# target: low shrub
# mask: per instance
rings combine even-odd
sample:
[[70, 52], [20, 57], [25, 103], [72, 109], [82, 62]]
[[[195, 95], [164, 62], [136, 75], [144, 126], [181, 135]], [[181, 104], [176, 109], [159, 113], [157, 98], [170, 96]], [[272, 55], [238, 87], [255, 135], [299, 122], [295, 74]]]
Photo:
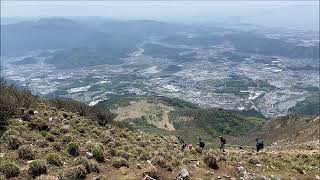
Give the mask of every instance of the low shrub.
[[72, 142], [68, 144], [67, 151], [70, 155], [75, 156], [79, 155], [79, 148], [77, 144], [73, 142]]
[[95, 162], [90, 161], [86, 161], [86, 162], [85, 166], [88, 173], [94, 172], [99, 173], [100, 171], [99, 165]]
[[69, 135], [71, 134], [67, 134], [63, 136], [62, 139], [61, 139], [63, 143], [68, 143], [72, 141], [73, 140], [73, 136]]
[[75, 166], [82, 165], [86, 168], [87, 172], [88, 173], [95, 172], [99, 173], [100, 171], [99, 165], [95, 162], [89, 160], [82, 156], [78, 158], [77, 158], [74, 163]]
[[62, 180], [74, 180], [85, 179], [87, 175], [87, 173], [86, 169], [83, 165], [79, 165], [74, 167], [73, 167], [65, 171], [64, 173], [60, 174], [59, 179]]
[[48, 142], [44, 139], [37, 139], [35, 143], [40, 147], [44, 148], [44, 147], [48, 146]]
[[7, 138], [7, 147], [10, 149], [14, 149], [12, 150], [18, 149], [22, 142], [22, 139], [15, 135], [9, 135]]
[[215, 169], [219, 169], [219, 167], [217, 163], [217, 158], [215, 154], [212, 150], [209, 150], [204, 157], [204, 163], [209, 167]]
[[48, 164], [53, 164], [51, 165], [59, 166], [63, 165], [62, 159], [61, 158], [59, 154], [55, 153], [51, 153], [47, 155], [46, 159]]
[[60, 133], [58, 128], [56, 127], [52, 128], [51, 128], [49, 132], [54, 135], [59, 136], [60, 136]]
[[146, 176], [147, 175], [151, 177], [152, 178], [156, 179], [160, 179], [160, 174], [158, 170], [154, 167], [152, 167], [154, 166], [150, 167], [147, 171], [143, 173], [143, 176]]
[[30, 114], [26, 114], [24, 115], [20, 118], [24, 121], [27, 121], [28, 122], [32, 120], [32, 116]]
[[162, 156], [158, 155], [154, 155], [156, 156], [152, 157], [151, 162], [153, 165], [156, 165], [160, 167], [165, 168], [167, 164], [166, 161], [166, 159]]
[[46, 175], [44, 174], [39, 176], [35, 179], [38, 180], [57, 180], [58, 178], [54, 176], [48, 175]]
[[50, 133], [46, 136], [46, 140], [50, 142], [54, 142], [55, 141], [55, 137], [51, 134]]
[[126, 167], [129, 168], [129, 164], [127, 160], [123, 158], [119, 157], [114, 157], [112, 160], [112, 166], [116, 168]]
[[103, 107], [97, 106], [89, 106], [83, 103], [77, 101], [71, 100], [54, 99], [49, 101], [50, 104], [60, 110], [64, 109], [64, 110], [73, 112], [77, 113], [81, 116], [85, 116], [97, 122], [98, 122], [98, 124], [103, 126], [107, 124], [112, 122], [115, 116], [114, 114], [113, 114], [107, 109]]
[[144, 151], [142, 151], [138, 158], [139, 158], [139, 160], [145, 161], [150, 159], [150, 156], [148, 152]]
[[20, 173], [20, 170], [17, 164], [16, 164], [12, 162], [6, 161], [4, 161], [0, 163], [0, 172], [5, 175], [6, 179], [7, 178], [17, 177]]
[[44, 120], [40, 119], [36, 119], [34, 120], [33, 120], [28, 123], [28, 127], [32, 130], [47, 131], [51, 130], [50, 129], [48, 123]]
[[97, 146], [95, 147], [94, 147], [92, 151], [93, 157], [97, 162], [104, 162], [104, 156], [103, 152], [104, 153], [102, 148], [98, 146]]
[[24, 145], [20, 147], [19, 146], [18, 153], [19, 158], [26, 160], [33, 160], [35, 157], [34, 151], [32, 149], [30, 145]]
[[52, 147], [57, 151], [61, 151], [61, 144], [56, 142], [54, 142], [53, 144], [52, 142]]
[[22, 113], [21, 108], [27, 109], [35, 105], [36, 97], [32, 95], [31, 91], [22, 88], [18, 88], [14, 85], [7, 82], [2, 78], [0, 78], [0, 95], [1, 93], [0, 100], [0, 129], [4, 128], [8, 123], [8, 119], [15, 116], [20, 115], [18, 116], [22, 115]]
[[129, 160], [130, 155], [129, 154], [129, 153], [123, 150], [118, 150], [116, 153], [117, 156], [120, 157], [125, 158], [123, 159]]
[[43, 174], [46, 174], [47, 172], [47, 167], [45, 162], [41, 160], [36, 160], [32, 162], [29, 165], [28, 173], [34, 178]]
[[101, 134], [100, 137], [100, 142], [104, 144], [108, 144], [109, 142], [113, 141], [113, 139], [110, 133], [111, 132], [105, 132]]

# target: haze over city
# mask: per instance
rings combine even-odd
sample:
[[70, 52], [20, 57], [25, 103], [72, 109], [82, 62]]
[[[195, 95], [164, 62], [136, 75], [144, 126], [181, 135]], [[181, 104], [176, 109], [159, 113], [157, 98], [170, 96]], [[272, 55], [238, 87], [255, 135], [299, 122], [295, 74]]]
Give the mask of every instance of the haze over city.
[[93, 16], [127, 20], [128, 19], [141, 19], [156, 20], [168, 22], [197, 23], [205, 24], [217, 22], [224, 23], [248, 23], [274, 27], [283, 27], [297, 29], [310, 29], [315, 30], [319, 29], [319, 1], [224, 1], [135, 1], [1, 1], [1, 17], [40, 17], [63, 16]]

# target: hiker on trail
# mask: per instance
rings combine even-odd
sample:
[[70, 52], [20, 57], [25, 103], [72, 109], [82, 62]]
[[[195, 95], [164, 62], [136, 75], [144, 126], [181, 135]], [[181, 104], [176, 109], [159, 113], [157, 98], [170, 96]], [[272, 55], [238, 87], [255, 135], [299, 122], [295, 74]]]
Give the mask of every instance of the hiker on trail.
[[200, 137], [199, 140], [198, 145], [201, 149], [202, 152], [203, 148], [204, 150], [205, 144]]
[[264, 148], [264, 145], [263, 140], [256, 139], [256, 148], [257, 152], [258, 152]]
[[259, 139], [256, 139], [256, 151], [259, 152], [260, 148]]
[[226, 141], [223, 137], [219, 136], [220, 140], [220, 151], [225, 152], [224, 147], [226, 143]]

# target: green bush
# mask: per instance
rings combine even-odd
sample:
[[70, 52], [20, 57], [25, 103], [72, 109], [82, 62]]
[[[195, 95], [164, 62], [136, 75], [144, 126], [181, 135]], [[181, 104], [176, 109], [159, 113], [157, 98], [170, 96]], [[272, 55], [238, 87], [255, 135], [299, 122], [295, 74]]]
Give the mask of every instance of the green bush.
[[12, 150], [18, 149], [21, 144], [21, 140], [22, 142], [21, 138], [17, 137], [19, 136], [13, 135], [9, 135], [7, 138], [7, 145], [9, 149], [14, 149]]
[[165, 169], [169, 169], [167, 170], [171, 169], [171, 166], [167, 159], [163, 156], [161, 155], [155, 155], [151, 160], [151, 162], [152, 164], [160, 167]]
[[67, 151], [70, 155], [75, 156], [79, 155], [79, 148], [77, 144], [73, 142], [72, 142], [68, 144]]
[[145, 172], [144, 171], [143, 176], [147, 175], [155, 179], [161, 179], [160, 174], [160, 172], [156, 168], [152, 166], [151, 168], [148, 168], [147, 172]]
[[124, 159], [128, 160], [130, 156], [129, 153], [123, 150], [118, 150], [116, 153], [117, 156], [120, 157], [124, 158]]
[[104, 153], [102, 148], [98, 146], [97, 146], [93, 148], [92, 155], [93, 153], [93, 158], [98, 162], [104, 162], [104, 156], [103, 152]]
[[217, 158], [214, 152], [215, 151], [209, 150], [205, 155], [203, 161], [204, 159], [204, 163], [209, 167], [215, 169], [219, 169], [219, 167], [217, 163]]
[[90, 161], [86, 161], [86, 164], [84, 164], [88, 173], [94, 172], [99, 173], [100, 171], [99, 165], [95, 162]]
[[127, 160], [121, 157], [114, 157], [112, 160], [112, 166], [116, 168], [126, 167], [129, 168], [129, 164]]
[[60, 110], [64, 109], [65, 110], [77, 113], [79, 113], [80, 116], [85, 116], [89, 118], [98, 122], [98, 124], [103, 126], [109, 123], [111, 123], [115, 116], [114, 114], [113, 114], [107, 109], [103, 107], [97, 106], [92, 106], [92, 107], [80, 102], [72, 100], [68, 100], [54, 99], [55, 100], [50, 100], [49, 103]]
[[20, 170], [18, 166], [18, 165], [15, 164], [15, 163], [7, 161], [4, 161], [0, 163], [0, 172], [5, 175], [6, 179], [7, 178], [17, 177], [20, 173]]
[[33, 177], [36, 177], [47, 173], [47, 167], [45, 162], [41, 160], [36, 160], [32, 162], [29, 165], [28, 173]]
[[18, 154], [19, 158], [27, 160], [33, 160], [35, 157], [34, 151], [32, 149], [30, 145], [25, 145], [21, 146], [18, 150]]
[[78, 165], [85, 164], [86, 160], [87, 161], [89, 160], [87, 159], [83, 156], [79, 156], [81, 157], [78, 157], [74, 160], [73, 165], [77, 166]]
[[150, 159], [150, 156], [148, 152], [144, 151], [142, 151], [139, 156], [139, 160], [145, 161]]
[[80, 165], [76, 166], [72, 168], [65, 171], [64, 173], [60, 174], [59, 179], [62, 180], [74, 180], [85, 179], [87, 175], [87, 171], [85, 167], [83, 165]]
[[100, 142], [104, 144], [107, 144], [113, 140], [113, 139], [110, 133], [109, 132], [105, 132], [101, 134], [100, 137]]
[[51, 153], [47, 155], [46, 159], [48, 164], [53, 164], [51, 165], [59, 166], [63, 165], [63, 163], [59, 154], [55, 153]]
[[88, 173], [95, 172], [99, 173], [100, 171], [99, 165], [96, 162], [90, 161], [84, 157], [82, 156], [78, 158], [77, 158], [73, 164], [76, 166], [81, 165], [83, 165], [86, 169]]
[[[29, 122], [28, 123], [28, 127], [32, 130], [47, 131], [51, 130], [50, 129], [48, 124], [45, 120], [41, 119], [37, 119], [33, 120]], [[42, 134], [44, 134], [43, 131]]]
[[48, 135], [47, 133], [46, 140], [50, 142], [54, 142], [55, 140], [54, 136], [53, 135], [49, 133]]
[[69, 134], [67, 134], [62, 137], [62, 142], [67, 143], [68, 143], [73, 140], [73, 137]]
[[48, 146], [48, 143], [45, 139], [41, 138], [42, 139], [37, 139], [35, 143], [37, 146], [38, 144], [38, 146], [43, 148]]
[[8, 118], [19, 115], [19, 116], [23, 114], [22, 113], [21, 108], [28, 109], [32, 106], [34, 106], [37, 98], [36, 97], [32, 95], [31, 91], [24, 89], [18, 88], [15, 86], [6, 82], [3, 78], [0, 78], [0, 95], [1, 93], [0, 100], [0, 129], [1, 129], [6, 126], [8, 122]]
[[52, 142], [52, 147], [57, 151], [61, 151], [61, 144], [56, 142], [54, 142], [53, 144]]

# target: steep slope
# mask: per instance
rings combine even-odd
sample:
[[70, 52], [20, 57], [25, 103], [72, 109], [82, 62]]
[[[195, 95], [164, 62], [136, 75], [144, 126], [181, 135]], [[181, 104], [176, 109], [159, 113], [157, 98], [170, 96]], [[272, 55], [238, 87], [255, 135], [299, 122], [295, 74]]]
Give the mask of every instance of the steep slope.
[[[147, 175], [153, 178], [166, 180], [173, 179], [177, 176], [182, 168], [187, 168], [191, 179], [201, 178], [206, 179], [271, 179], [286, 178], [306, 179], [318, 178], [320, 153], [312, 150], [277, 151], [268, 149], [264, 152], [256, 153], [249, 149], [226, 148], [225, 154], [220, 152], [208, 144], [202, 152], [199, 148], [191, 149], [182, 149], [175, 136], [161, 136], [126, 128], [126, 124], [105, 120], [106, 117], [96, 110], [77, 102], [56, 100], [50, 102], [41, 100], [23, 91], [21, 92], [0, 82], [1, 97], [0, 110], [2, 130], [0, 141], [0, 179], [48, 179], [52, 180], [59, 179], [105, 179], [112, 180], [127, 179], [132, 180], [141, 179]], [[6, 122], [2, 124], [4, 116]], [[69, 109], [74, 112], [67, 111]]]
[[262, 138], [266, 144], [270, 144], [273, 146], [294, 146], [304, 148], [311, 148], [309, 149], [319, 148], [320, 126], [320, 121], [319, 117], [303, 117], [288, 115], [290, 116], [281, 117], [273, 119], [269, 121], [257, 128], [248, 133], [247, 135], [240, 138], [237, 142], [244, 144], [254, 144], [256, 138]]

